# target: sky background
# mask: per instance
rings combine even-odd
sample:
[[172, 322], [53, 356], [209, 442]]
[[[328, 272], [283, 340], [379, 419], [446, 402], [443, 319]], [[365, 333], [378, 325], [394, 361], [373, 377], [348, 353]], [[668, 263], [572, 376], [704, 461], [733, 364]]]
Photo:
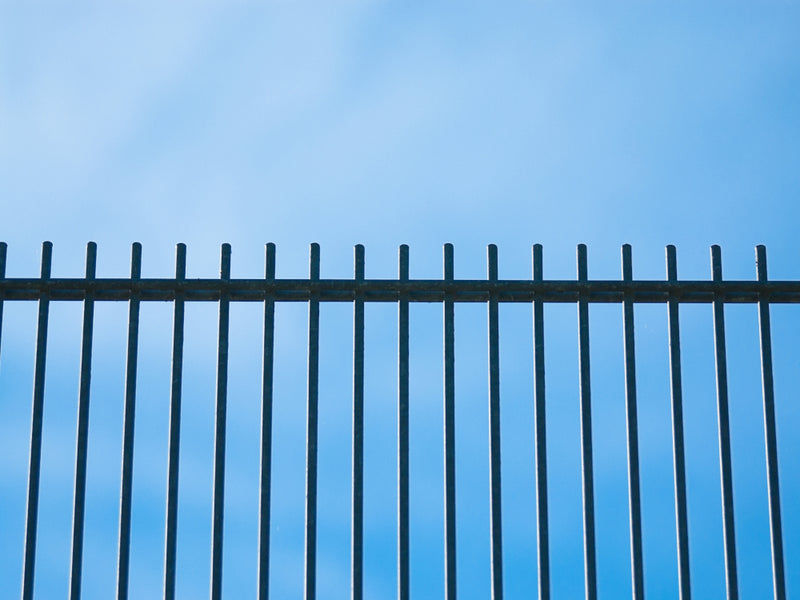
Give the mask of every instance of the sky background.
[[[499, 244], [501, 278], [530, 278], [530, 244], [543, 243], [546, 278], [574, 278], [575, 244], [588, 243], [590, 278], [619, 278], [619, 245], [633, 243], [635, 277], [663, 279], [665, 244], [676, 244], [681, 278], [709, 278], [709, 244], [721, 244], [726, 278], [753, 279], [755, 243], [768, 245], [772, 279], [799, 279], [800, 167], [800, 6], [797, 2], [613, 3], [604, 7], [550, 2], [354, 2], [233, 2], [0, 4], [0, 238], [9, 244], [7, 276], [36, 277], [43, 239], [54, 242], [53, 275], [82, 276], [86, 241], [98, 242], [98, 276], [127, 276], [132, 241], [144, 243], [143, 276], [172, 276], [176, 242], [188, 244], [188, 277], [216, 276], [221, 242], [233, 244], [233, 277], [261, 277], [265, 242], [276, 242], [278, 277], [304, 277], [310, 241], [322, 244], [322, 277], [351, 277], [353, 244], [365, 243], [367, 278], [394, 278], [399, 243], [411, 245], [411, 277], [440, 278], [442, 243], [454, 242], [456, 278], [484, 278], [486, 243]], [[40, 597], [62, 597], [67, 585], [81, 307], [53, 305], [48, 369], [37, 588]], [[114, 583], [126, 306], [97, 306], [90, 442], [86, 559], [85, 598], [109, 598]], [[216, 311], [212, 304], [188, 308], [178, 563], [178, 595], [189, 599], [207, 593]], [[441, 597], [441, 306], [419, 306], [412, 309], [412, 593], [419, 598]], [[161, 304], [142, 308], [131, 597], [151, 598], [160, 590], [171, 311]], [[689, 481], [693, 587], [698, 598], [724, 593], [716, 445], [711, 314], [708, 306], [682, 308]], [[770, 584], [756, 314], [753, 306], [727, 309], [741, 592], [746, 597], [766, 597]], [[508, 306], [501, 311], [506, 585], [509, 598], [524, 597], [535, 583], [530, 307]], [[260, 307], [233, 309], [224, 592], [231, 598], [252, 595], [255, 585]], [[619, 306], [592, 307], [600, 592], [609, 599], [631, 589], [627, 534], [621, 320]], [[458, 306], [459, 586], [464, 598], [485, 598], [489, 590], [485, 308]], [[575, 307], [547, 307], [548, 402], [552, 463], [551, 513], [554, 598], [575, 598], [582, 593]], [[653, 599], [676, 595], [665, 308], [637, 307], [647, 593]], [[348, 587], [350, 306], [322, 309], [320, 598], [346, 598]], [[273, 552], [273, 597], [299, 597], [301, 588], [306, 308], [279, 306]], [[367, 309], [366, 589], [370, 597], [387, 597], [394, 590], [394, 433], [396, 310], [388, 304]], [[6, 302], [0, 363], [0, 590], [17, 590], [20, 581], [36, 306]], [[800, 386], [800, 318], [791, 307], [775, 307], [773, 321], [787, 576], [790, 596], [800, 591], [800, 523], [789, 508], [800, 502], [797, 390]]]

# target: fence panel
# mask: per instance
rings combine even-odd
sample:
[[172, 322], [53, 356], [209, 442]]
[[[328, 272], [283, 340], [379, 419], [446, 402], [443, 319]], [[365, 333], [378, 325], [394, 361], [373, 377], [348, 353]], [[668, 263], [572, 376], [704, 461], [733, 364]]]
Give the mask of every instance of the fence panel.
[[[131, 582], [137, 383], [147, 358], [139, 344], [142, 304], [163, 301], [172, 304], [171, 371], [166, 405], [165, 510], [161, 592], [165, 599], [177, 598], [180, 482], [182, 421], [193, 408], [186, 404], [187, 365], [187, 303], [213, 303], [217, 305], [214, 420], [213, 429], [209, 589], [212, 600], [223, 597], [226, 498], [232, 484], [226, 476], [229, 394], [229, 362], [232, 306], [238, 303], [262, 303], [260, 415], [251, 415], [259, 430], [257, 503], [258, 543], [252, 550], [255, 567], [252, 588], [262, 600], [275, 593], [276, 564], [271, 522], [282, 491], [273, 483], [275, 450], [284, 432], [276, 428], [278, 361], [285, 351], [278, 321], [282, 303], [307, 304], [303, 552], [302, 589], [307, 600], [333, 594], [324, 588], [327, 550], [320, 547], [318, 533], [329, 512], [320, 502], [320, 449], [326, 438], [325, 366], [321, 360], [321, 303], [352, 303], [352, 397], [333, 409], [349, 414], [350, 485], [349, 596], [356, 600], [369, 595], [371, 573], [364, 565], [370, 542], [365, 470], [369, 421], [365, 380], [370, 378], [370, 353], [365, 351], [365, 338], [370, 328], [364, 305], [383, 302], [397, 305], [397, 335], [394, 355], [396, 448], [394, 497], [381, 500], [396, 505], [396, 596], [404, 600], [412, 594], [412, 554], [426, 550], [412, 546], [412, 497], [431, 492], [412, 471], [410, 458], [414, 444], [412, 384], [413, 303], [442, 305], [442, 376], [441, 499], [437, 509], [426, 494], [426, 510], [441, 510], [442, 594], [454, 600], [462, 580], [472, 569], [494, 599], [517, 594], [504, 577], [504, 562], [525, 560], [536, 573], [536, 595], [546, 600], [564, 573], [553, 569], [554, 548], [562, 542], [551, 535], [551, 518], [562, 499], [548, 491], [551, 478], [561, 476], [561, 466], [547, 455], [553, 433], [547, 409], [564, 398], [547, 394], [545, 365], [546, 304], [574, 304], [577, 310], [577, 391], [580, 467], [583, 592], [588, 600], [595, 600], [605, 584], [597, 557], [604, 546], [597, 536], [597, 487], [607, 473], [595, 469], [605, 450], [593, 440], [593, 432], [606, 421], [604, 400], [594, 396], [590, 305], [621, 305], [621, 379], [624, 383], [627, 521], [612, 525], [628, 529], [629, 583], [624, 587], [637, 600], [643, 599], [653, 572], [662, 568], [645, 557], [644, 499], [641, 421], [649, 387], [637, 381], [636, 304], [660, 304], [665, 306], [669, 388], [673, 505], [674, 525], [675, 591], [684, 600], [691, 598], [693, 584], [687, 467], [686, 417], [682, 363], [681, 304], [708, 304], [712, 311], [717, 430], [707, 434], [718, 443], [722, 558], [727, 598], [739, 598], [742, 555], [736, 539], [737, 514], [734, 496], [736, 426], [730, 398], [725, 310], [729, 304], [750, 304], [757, 310], [762, 398], [766, 492], [773, 597], [787, 598], [785, 545], [798, 546], [797, 533], [782, 530], [778, 425], [770, 311], [772, 304], [800, 304], [800, 281], [769, 281], [764, 246], [756, 247], [756, 279], [733, 282], [723, 279], [721, 248], [711, 247], [711, 277], [707, 280], [679, 280], [675, 247], [666, 248], [666, 277], [662, 280], [634, 279], [631, 246], [623, 245], [620, 280], [590, 280], [586, 246], [578, 248], [576, 280], [545, 279], [541, 245], [533, 246], [531, 280], [499, 279], [497, 246], [488, 246], [486, 280], [455, 279], [453, 245], [444, 245], [442, 279], [411, 279], [409, 247], [400, 246], [397, 279], [365, 278], [365, 248], [355, 246], [353, 279], [323, 279], [319, 245], [311, 244], [308, 278], [276, 279], [276, 247], [267, 243], [263, 279], [231, 278], [231, 246], [223, 244], [219, 278], [186, 278], [186, 245], [177, 245], [175, 278], [143, 278], [141, 245], [133, 244], [129, 278], [97, 278], [97, 245], [88, 244], [84, 278], [52, 278], [52, 244], [44, 242], [39, 278], [6, 278], [7, 247], [0, 246], [0, 350], [15, 352], [14, 341], [2, 340], [4, 309], [11, 303], [37, 304], [20, 587], [23, 600], [33, 599], [42, 531], [38, 529], [49, 343], [50, 309], [54, 303], [81, 302], [83, 307], [77, 396], [73, 495], [58, 500], [72, 505], [69, 597], [75, 600], [88, 594], [81, 586], [93, 569], [84, 553], [91, 402], [111, 400], [93, 395], [93, 377], [99, 365], [95, 308], [100, 303], [128, 303], [127, 350], [122, 408], [121, 468], [116, 542], [116, 598], [129, 598]], [[530, 406], [530, 422], [511, 425], [531, 434], [530, 454], [509, 454], [502, 430], [501, 356], [502, 304], [531, 305], [531, 346], [525, 350], [533, 384], [523, 400]], [[463, 386], [456, 369], [457, 304], [486, 304], [487, 409], [487, 438], [456, 444], [462, 409]], [[459, 514], [457, 456], [473, 455], [485, 443], [487, 568], [465, 564], [459, 555], [458, 533], [463, 524], [483, 517]], [[509, 499], [501, 454], [506, 461], [524, 462], [536, 502], [528, 508], [533, 526], [529, 557], [503, 551], [519, 537], [521, 525], [502, 516]], [[16, 377], [5, 374], [0, 407], [5, 415], [19, 415]], [[18, 541], [2, 536], [9, 564]], [[782, 471], [792, 489], [798, 487], [798, 473]], [[0, 492], [8, 498], [19, 493], [10, 482]], [[20, 424], [9, 420], [5, 432]]]

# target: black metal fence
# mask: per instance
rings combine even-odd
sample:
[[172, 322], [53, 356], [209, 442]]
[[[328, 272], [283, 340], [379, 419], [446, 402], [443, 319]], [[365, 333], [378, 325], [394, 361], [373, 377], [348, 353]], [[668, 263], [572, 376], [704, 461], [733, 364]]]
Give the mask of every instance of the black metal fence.
[[267, 244], [265, 276], [258, 279], [231, 279], [231, 246], [223, 244], [219, 279], [186, 279], [186, 246], [178, 245], [174, 279], [141, 278], [141, 245], [133, 245], [130, 278], [96, 279], [96, 245], [88, 244], [85, 278], [51, 278], [52, 244], [44, 243], [40, 278], [5, 278], [6, 244], [0, 244], [0, 328], [4, 302], [36, 301], [38, 308], [22, 582], [22, 600], [33, 599], [49, 308], [56, 301], [82, 301], [83, 314], [72, 527], [70, 598], [77, 600], [81, 593], [94, 310], [97, 302], [124, 301], [129, 306], [117, 563], [117, 598], [127, 598], [129, 584], [132, 478], [140, 305], [144, 302], [171, 302], [174, 310], [169, 425], [163, 596], [174, 599], [185, 307], [187, 302], [215, 302], [219, 306], [211, 551], [211, 599], [222, 596], [229, 327], [230, 304], [253, 301], [264, 304], [258, 566], [258, 598], [267, 598], [269, 579], [273, 377], [276, 303], [299, 302], [308, 304], [305, 542], [304, 590], [307, 600], [316, 597], [319, 357], [320, 303], [341, 302], [353, 304], [351, 592], [355, 600], [363, 596], [364, 376], [365, 303], [382, 302], [398, 305], [397, 392], [397, 597], [409, 598], [409, 303], [438, 303], [443, 306], [444, 416], [444, 577], [446, 598], [456, 598], [455, 303], [484, 303], [488, 309], [491, 597], [503, 597], [501, 442], [500, 413], [499, 303], [527, 303], [533, 310], [533, 397], [535, 466], [538, 598], [551, 597], [546, 420], [544, 304], [571, 303], [578, 308], [581, 457], [582, 463], [584, 575], [586, 599], [597, 598], [591, 383], [589, 356], [589, 303], [621, 303], [623, 312], [628, 500], [633, 598], [644, 598], [634, 306], [643, 303], [667, 304], [668, 321], [677, 562], [680, 598], [691, 598], [679, 315], [680, 304], [701, 303], [713, 305], [719, 452], [727, 597], [738, 597], [724, 305], [738, 302], [758, 305], [771, 560], [774, 598], [785, 599], [786, 591], [779, 485], [770, 313], [771, 303], [800, 303], [800, 281], [768, 281], [765, 247], [756, 247], [757, 278], [753, 281], [723, 281], [720, 247], [711, 247], [711, 280], [679, 281], [674, 246], [667, 247], [665, 281], [634, 280], [630, 246], [622, 246], [622, 280], [589, 280], [585, 245], [577, 248], [577, 280], [546, 280], [543, 273], [541, 245], [534, 245], [531, 280], [499, 280], [496, 246], [488, 246], [488, 274], [485, 280], [455, 280], [452, 245], [445, 245], [442, 280], [417, 280], [409, 278], [409, 249], [401, 245], [397, 280], [365, 279], [363, 246], [356, 246], [353, 279], [321, 279], [319, 245], [311, 244], [308, 279], [275, 279], [275, 245]]

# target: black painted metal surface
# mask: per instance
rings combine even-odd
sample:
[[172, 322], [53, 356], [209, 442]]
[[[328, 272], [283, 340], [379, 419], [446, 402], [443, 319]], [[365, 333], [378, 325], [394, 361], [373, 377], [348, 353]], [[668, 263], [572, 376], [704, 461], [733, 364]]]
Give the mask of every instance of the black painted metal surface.
[[175, 577], [185, 303], [216, 302], [219, 306], [210, 582], [211, 600], [222, 597], [229, 319], [231, 302], [264, 302], [259, 493], [258, 598], [268, 598], [269, 582], [273, 367], [275, 352], [275, 304], [281, 302], [308, 302], [304, 595], [309, 600], [317, 595], [317, 512], [320, 339], [320, 302], [353, 302], [351, 582], [352, 598], [361, 600], [364, 593], [364, 427], [365, 303], [374, 302], [398, 303], [397, 392], [397, 597], [404, 600], [410, 597], [409, 478], [409, 303], [436, 302], [443, 307], [444, 587], [447, 600], [457, 598], [456, 524], [455, 303], [486, 303], [488, 313], [489, 531], [492, 598], [503, 598], [500, 346], [500, 303], [530, 303], [533, 311], [533, 416], [536, 504], [538, 598], [549, 599], [551, 591], [548, 523], [544, 311], [545, 303], [572, 303], [577, 306], [579, 363], [585, 593], [588, 600], [597, 598], [589, 310], [590, 303], [618, 303], [622, 305], [627, 435], [628, 506], [633, 598], [644, 599], [634, 306], [638, 303], [666, 303], [668, 310], [672, 435], [679, 595], [684, 600], [691, 598], [679, 316], [680, 303], [710, 303], [713, 309], [721, 493], [727, 597], [738, 597], [724, 308], [727, 303], [755, 303], [758, 307], [770, 532], [774, 598], [786, 598], [769, 305], [779, 303], [800, 303], [800, 281], [768, 281], [765, 248], [758, 246], [756, 281], [723, 281], [720, 247], [711, 248], [712, 278], [708, 281], [679, 281], [675, 247], [667, 247], [667, 275], [664, 281], [634, 280], [630, 245], [622, 248], [622, 280], [589, 280], [586, 246], [578, 246], [576, 281], [544, 280], [541, 245], [533, 246], [533, 278], [526, 281], [499, 280], [497, 246], [488, 246], [486, 280], [455, 280], [453, 245], [444, 245], [442, 280], [412, 280], [409, 276], [409, 248], [401, 246], [397, 280], [366, 280], [364, 247], [355, 246], [354, 279], [320, 279], [320, 246], [312, 243], [308, 279], [275, 279], [275, 245], [267, 244], [264, 279], [231, 279], [231, 245], [222, 245], [220, 279], [186, 279], [186, 247], [178, 244], [174, 279], [141, 279], [142, 247], [133, 245], [130, 279], [96, 279], [97, 248], [92, 242], [87, 248], [86, 275], [83, 279], [51, 279], [52, 243], [43, 246], [40, 278], [5, 278], [7, 247], [0, 243], [0, 334], [5, 301], [37, 301], [38, 307], [21, 598], [33, 599], [49, 306], [56, 301], [84, 302], [74, 482], [70, 598], [76, 600], [81, 596], [89, 407], [94, 310], [97, 302], [124, 301], [129, 306], [117, 562], [117, 598], [127, 598], [129, 582], [132, 476], [140, 303], [166, 300], [173, 303], [172, 382], [170, 396], [163, 598], [175, 598]]

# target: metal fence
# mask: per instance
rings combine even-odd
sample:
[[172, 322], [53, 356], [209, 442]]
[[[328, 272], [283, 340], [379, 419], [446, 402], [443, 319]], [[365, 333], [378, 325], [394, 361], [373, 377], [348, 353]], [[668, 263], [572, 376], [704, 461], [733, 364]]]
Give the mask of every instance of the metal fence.
[[363, 246], [356, 246], [353, 279], [321, 279], [319, 245], [311, 244], [309, 278], [275, 279], [275, 246], [267, 243], [265, 276], [258, 279], [231, 279], [231, 246], [223, 244], [219, 279], [186, 279], [186, 246], [178, 245], [174, 279], [141, 278], [141, 245], [133, 245], [130, 278], [96, 279], [96, 245], [88, 244], [84, 278], [51, 278], [52, 244], [43, 244], [40, 278], [5, 278], [6, 244], [0, 244], [0, 327], [4, 302], [36, 301], [38, 309], [21, 597], [33, 599], [49, 308], [53, 302], [82, 301], [83, 313], [72, 526], [70, 599], [80, 598], [81, 586], [94, 311], [97, 302], [127, 302], [129, 306], [117, 563], [117, 598], [128, 596], [131, 537], [132, 476], [140, 305], [144, 302], [171, 302], [174, 310], [169, 425], [163, 596], [174, 599], [185, 303], [214, 302], [219, 306], [211, 551], [211, 599], [222, 596], [229, 324], [231, 302], [263, 302], [263, 364], [260, 463], [258, 598], [267, 598], [269, 579], [273, 377], [276, 303], [299, 302], [308, 304], [304, 591], [307, 600], [316, 596], [319, 356], [320, 303], [336, 302], [353, 304], [351, 582], [352, 598], [363, 597], [364, 303], [380, 302], [398, 305], [397, 382], [397, 597], [409, 598], [409, 303], [437, 303], [443, 305], [444, 423], [444, 574], [446, 598], [456, 599], [455, 303], [484, 303], [488, 309], [491, 597], [503, 597], [501, 445], [500, 412], [499, 303], [529, 303], [533, 312], [533, 424], [534, 428], [538, 598], [551, 596], [546, 419], [544, 305], [550, 303], [577, 304], [585, 596], [591, 600], [597, 597], [591, 382], [589, 358], [589, 303], [616, 303], [623, 307], [628, 504], [633, 598], [644, 598], [634, 306], [643, 303], [667, 304], [668, 321], [677, 562], [680, 597], [686, 600], [691, 596], [679, 317], [679, 305], [698, 302], [713, 305], [719, 452], [727, 597], [738, 598], [724, 306], [733, 302], [758, 305], [773, 588], [775, 598], [786, 598], [770, 323], [770, 304], [800, 302], [800, 281], [768, 281], [765, 247], [756, 247], [757, 279], [752, 281], [723, 281], [720, 247], [711, 247], [712, 279], [703, 281], [678, 280], [675, 247], [667, 246], [665, 281], [634, 280], [630, 245], [622, 246], [622, 280], [589, 280], [585, 245], [577, 246], [577, 280], [545, 280], [541, 245], [534, 245], [531, 280], [499, 280], [496, 246], [488, 246], [488, 272], [486, 280], [455, 280], [452, 244], [445, 245], [442, 280], [410, 279], [408, 246], [400, 246], [398, 277], [391, 280], [365, 279]]

